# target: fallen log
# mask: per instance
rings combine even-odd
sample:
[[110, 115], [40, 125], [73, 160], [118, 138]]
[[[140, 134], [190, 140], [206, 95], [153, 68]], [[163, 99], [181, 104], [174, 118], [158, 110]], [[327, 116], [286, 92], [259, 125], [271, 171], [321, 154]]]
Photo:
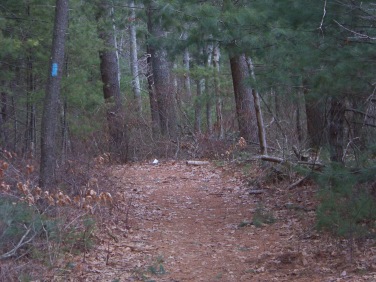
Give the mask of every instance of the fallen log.
[[189, 160], [185, 163], [188, 165], [200, 166], [201, 165], [207, 165], [210, 163], [207, 161], [199, 161]]

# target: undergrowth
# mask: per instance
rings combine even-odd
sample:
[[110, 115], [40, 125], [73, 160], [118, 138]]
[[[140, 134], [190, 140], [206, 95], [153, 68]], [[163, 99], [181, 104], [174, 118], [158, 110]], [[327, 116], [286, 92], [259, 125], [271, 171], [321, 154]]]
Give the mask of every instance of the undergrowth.
[[33, 176], [33, 165], [27, 162], [23, 163], [18, 161], [11, 152], [1, 151], [0, 164], [0, 281], [31, 281], [40, 280], [49, 270], [59, 267], [59, 261], [67, 253], [75, 255], [84, 254], [94, 246], [94, 233], [96, 225], [95, 212], [102, 210], [101, 206], [112, 206], [112, 195], [107, 192], [100, 192], [96, 181], [91, 181], [80, 189], [79, 193], [74, 195], [58, 188], [44, 190], [38, 187]]

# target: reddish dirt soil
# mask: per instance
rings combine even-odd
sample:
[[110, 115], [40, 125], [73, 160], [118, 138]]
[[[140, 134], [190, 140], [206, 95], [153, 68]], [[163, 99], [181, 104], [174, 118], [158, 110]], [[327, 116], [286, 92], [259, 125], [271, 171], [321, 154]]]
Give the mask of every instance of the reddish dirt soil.
[[[109, 217], [103, 210], [104, 221], [96, 233], [97, 239], [96, 247], [84, 256], [64, 258], [71, 263], [72, 269], [54, 277], [56, 281], [209, 281], [347, 281], [376, 281], [376, 245], [374, 241], [365, 241], [351, 249], [347, 241], [337, 240], [316, 232], [314, 228], [315, 212], [315, 188], [311, 186], [297, 187], [291, 190], [287, 189], [288, 184], [278, 183], [271, 184], [260, 182], [254, 187], [247, 185], [244, 181], [244, 169], [233, 166], [220, 167], [213, 164], [197, 166], [187, 165], [183, 162], [163, 161], [156, 166], [149, 163], [110, 167], [110, 171], [116, 205]], [[247, 175], [258, 177], [263, 171], [255, 164], [245, 171]], [[250, 194], [255, 190], [262, 190], [262, 194]]]

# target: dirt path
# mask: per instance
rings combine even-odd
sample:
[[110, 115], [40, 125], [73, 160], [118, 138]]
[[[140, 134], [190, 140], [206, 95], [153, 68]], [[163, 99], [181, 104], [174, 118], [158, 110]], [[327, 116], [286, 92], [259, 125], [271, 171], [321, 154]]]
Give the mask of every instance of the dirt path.
[[[283, 189], [264, 187], [266, 192], [260, 195], [250, 195], [246, 187], [235, 176], [212, 165], [194, 167], [181, 163], [169, 162], [154, 166], [150, 164], [114, 167], [113, 174], [117, 184], [114, 190], [118, 191], [118, 202], [123, 203], [108, 221], [103, 222], [103, 231], [98, 235], [99, 243], [95, 251], [86, 255], [84, 262], [77, 263], [72, 273], [77, 281], [258, 281], [376, 281], [376, 272], [359, 273], [346, 262], [346, 249], [332, 243], [314, 233], [312, 226], [315, 214], [308, 209], [304, 210], [286, 208], [286, 204], [309, 207], [312, 203], [303, 201], [311, 198], [310, 192], [286, 193]], [[376, 246], [367, 250], [374, 253], [373, 262], [363, 262], [359, 259], [359, 270], [367, 263], [376, 265]], [[249, 224], [257, 214], [261, 216], [261, 228]], [[275, 224], [265, 224], [270, 219], [275, 219]]]

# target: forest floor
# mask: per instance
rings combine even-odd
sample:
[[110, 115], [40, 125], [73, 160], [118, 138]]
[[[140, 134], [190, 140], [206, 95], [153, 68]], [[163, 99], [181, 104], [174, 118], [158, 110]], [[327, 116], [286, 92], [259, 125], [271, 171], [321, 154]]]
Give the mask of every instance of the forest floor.
[[[311, 281], [376, 281], [376, 245], [374, 241], [364, 241], [351, 247], [349, 241], [336, 239], [316, 231], [314, 227], [316, 202], [314, 185], [302, 186], [289, 190], [287, 182], [265, 183], [260, 177], [264, 170], [257, 164], [240, 168], [235, 165], [222, 166], [214, 163], [194, 167], [183, 162], [163, 161], [156, 165], [148, 163], [108, 167], [116, 204], [111, 216], [106, 216], [96, 232], [96, 244], [87, 254], [76, 257], [65, 257], [64, 264], [72, 267], [53, 277], [54, 281], [206, 281]], [[261, 190], [259, 194], [251, 194], [255, 190]]]

